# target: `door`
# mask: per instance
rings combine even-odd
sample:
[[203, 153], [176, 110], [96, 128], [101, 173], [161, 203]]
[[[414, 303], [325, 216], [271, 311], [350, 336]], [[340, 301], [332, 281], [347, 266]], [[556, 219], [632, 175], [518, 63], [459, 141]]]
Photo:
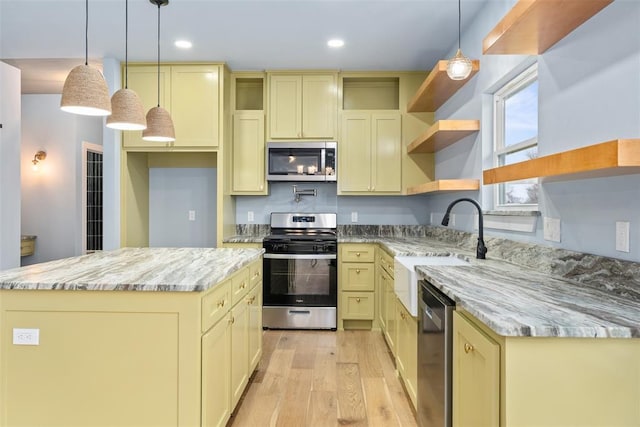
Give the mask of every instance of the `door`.
[[219, 144], [219, 91], [220, 79], [218, 66], [198, 66], [194, 65], [178, 66], [171, 66], [171, 112], [176, 134], [175, 146], [216, 148]]
[[302, 79], [302, 138], [324, 138], [333, 139], [335, 134], [335, 125], [337, 114], [337, 93], [336, 76], [331, 74], [329, 75], [304, 75]]
[[288, 75], [269, 75], [269, 134], [270, 138], [302, 138], [302, 133], [301, 125], [302, 123], [302, 75]]
[[374, 160], [372, 164], [371, 179], [371, 191], [377, 192], [394, 193], [399, 193], [402, 191], [401, 174], [402, 140], [401, 142], [401, 117], [399, 113], [378, 113], [372, 115], [371, 123], [372, 127], [371, 135], [374, 154]]
[[264, 126], [264, 115], [262, 111], [244, 111], [235, 113], [233, 118], [232, 177], [232, 194], [266, 194], [265, 175], [265, 149]]
[[341, 192], [367, 192], [370, 190], [371, 162], [372, 155], [371, 150], [371, 118], [370, 114], [364, 113], [345, 113], [342, 114], [341, 139], [339, 145], [340, 179], [338, 180]]
[[[152, 108], [158, 106], [158, 70], [157, 66], [130, 66], [128, 70], [128, 87], [137, 93], [141, 100], [144, 108], [145, 114]], [[160, 84], [160, 106], [171, 113], [171, 68], [168, 66], [161, 66], [159, 76]], [[152, 142], [142, 140], [142, 131], [128, 131], [122, 133], [123, 147], [130, 148], [134, 147], [149, 148], [165, 147], [167, 143]]]
[[306, 255], [284, 254], [268, 254], [264, 254], [264, 296], [263, 300], [265, 306], [304, 306], [335, 307], [337, 302], [337, 256], [333, 254], [329, 255], [321, 254]]
[[500, 365], [500, 347], [496, 342], [477, 328], [458, 312], [453, 312], [453, 382], [452, 386], [453, 394], [453, 426], [463, 427], [473, 425], [490, 427], [499, 426], [500, 383], [499, 379]]
[[222, 319], [206, 333], [202, 336], [202, 427], [221, 427], [226, 425], [231, 413], [230, 404], [230, 377], [231, 355], [230, 351], [231, 345], [231, 336], [230, 317], [228, 316]]

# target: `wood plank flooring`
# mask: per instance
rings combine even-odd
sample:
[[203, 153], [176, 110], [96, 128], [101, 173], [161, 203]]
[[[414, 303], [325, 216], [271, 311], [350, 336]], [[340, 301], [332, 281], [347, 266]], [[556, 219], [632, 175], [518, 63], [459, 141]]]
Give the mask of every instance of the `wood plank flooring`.
[[370, 331], [277, 331], [267, 330], [264, 334], [262, 359], [236, 410], [227, 425], [235, 427], [306, 427], [356, 426], [361, 427], [417, 427], [415, 415], [402, 385], [396, 375], [393, 359], [380, 332]]

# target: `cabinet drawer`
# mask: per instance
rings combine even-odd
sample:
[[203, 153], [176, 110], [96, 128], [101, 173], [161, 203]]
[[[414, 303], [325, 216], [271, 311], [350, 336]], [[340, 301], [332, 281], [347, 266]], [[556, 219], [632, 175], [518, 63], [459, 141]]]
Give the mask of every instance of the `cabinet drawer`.
[[386, 252], [382, 250], [378, 250], [378, 263], [390, 276], [394, 277], [394, 258]]
[[231, 281], [228, 280], [215, 286], [213, 290], [202, 298], [201, 305], [201, 318], [202, 332], [206, 331], [225, 315], [230, 308], [230, 297]]
[[361, 244], [350, 244], [341, 246], [341, 262], [375, 262], [375, 246], [371, 245]]
[[341, 282], [342, 290], [347, 291], [373, 291], [375, 282], [374, 275], [375, 269], [374, 264], [368, 263], [341, 263]]
[[355, 319], [372, 320], [374, 317], [374, 292], [341, 292], [341, 311], [343, 319]]
[[250, 289], [250, 267], [246, 267], [241, 270], [231, 279], [232, 285], [231, 298], [232, 306], [241, 301], [243, 297], [247, 294]]
[[257, 284], [262, 281], [262, 261], [260, 260], [253, 263], [249, 266], [250, 278], [250, 287], [251, 289]]

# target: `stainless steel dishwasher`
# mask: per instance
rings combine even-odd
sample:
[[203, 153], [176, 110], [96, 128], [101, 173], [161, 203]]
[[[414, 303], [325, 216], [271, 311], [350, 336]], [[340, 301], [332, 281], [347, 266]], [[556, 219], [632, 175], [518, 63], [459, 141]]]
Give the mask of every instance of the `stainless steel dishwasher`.
[[453, 325], [452, 314], [455, 307], [455, 303], [426, 280], [421, 280], [419, 290], [418, 380], [418, 390], [417, 415], [419, 427], [450, 427], [452, 423], [452, 329]]

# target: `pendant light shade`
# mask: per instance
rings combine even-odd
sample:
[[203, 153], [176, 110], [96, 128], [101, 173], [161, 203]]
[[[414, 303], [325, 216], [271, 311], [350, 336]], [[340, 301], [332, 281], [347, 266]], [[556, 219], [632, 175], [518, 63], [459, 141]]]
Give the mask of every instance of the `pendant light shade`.
[[449, 77], [453, 80], [463, 80], [467, 78], [470, 74], [472, 70], [472, 63], [470, 59], [464, 55], [462, 53], [460, 49], [458, 49], [456, 55], [450, 59], [447, 65], [447, 73]]
[[123, 88], [114, 93], [111, 99], [112, 114], [107, 119], [106, 127], [120, 130], [144, 130], [147, 126], [142, 101], [134, 91], [127, 88]]
[[61, 110], [76, 114], [94, 116], [106, 116], [111, 114], [111, 106], [109, 96], [108, 88], [103, 76], [100, 71], [88, 65], [88, 0], [85, 0], [85, 64], [73, 68], [67, 77], [64, 84], [61, 101]]
[[106, 125], [107, 127], [119, 130], [142, 130], [147, 127], [142, 102], [138, 95], [132, 90], [128, 89], [128, 0], [125, 0], [125, 82], [124, 88], [115, 92], [111, 99], [112, 114], [107, 118]]
[[157, 84], [158, 102], [157, 106], [150, 109], [146, 117], [147, 123], [147, 127], [142, 134], [142, 139], [147, 141], [158, 142], [170, 142], [175, 141], [175, 132], [172, 120], [169, 112], [160, 106], [160, 7], [168, 4], [170, 0], [149, 0], [152, 4], [157, 5], [158, 11], [157, 58]]
[[462, 53], [460, 45], [461, 41], [461, 0], [458, 0], [458, 49], [454, 57], [449, 60], [447, 66], [447, 74], [451, 80], [463, 80], [469, 77], [472, 70], [472, 61]]
[[147, 127], [143, 132], [143, 139], [148, 141], [159, 142], [168, 142], [175, 141], [175, 133], [173, 123], [169, 112], [163, 108], [158, 106], [150, 109], [146, 116]]

